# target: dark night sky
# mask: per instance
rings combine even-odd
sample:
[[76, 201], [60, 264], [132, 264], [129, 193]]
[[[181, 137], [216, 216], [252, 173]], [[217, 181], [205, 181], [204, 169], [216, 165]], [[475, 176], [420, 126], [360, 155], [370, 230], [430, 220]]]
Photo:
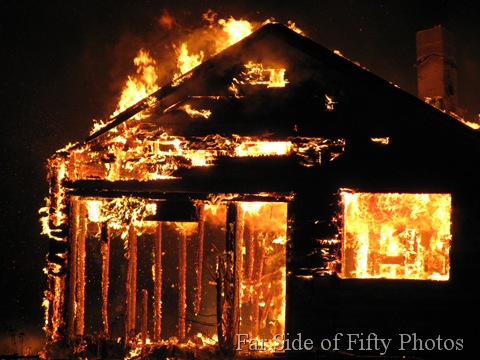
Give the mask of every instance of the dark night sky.
[[[372, 72], [396, 84], [406, 91], [416, 95], [415, 32], [441, 24], [456, 35], [460, 106], [467, 111], [467, 119], [475, 119], [480, 111], [480, 6], [477, 1], [418, 0], [374, 1], [335, 0], [295, 1], [209, 1], [205, 0], [187, 1], [24, 1], [5, 0], [1, 2], [1, 122], [1, 140], [0, 255], [0, 353], [10, 350], [10, 333], [25, 332], [25, 342], [36, 347], [35, 338], [42, 335], [43, 313], [41, 303], [47, 279], [42, 270], [47, 250], [47, 239], [41, 236], [38, 209], [44, 204], [47, 188], [44, 160], [56, 150], [71, 142], [83, 140], [88, 134], [94, 118], [105, 118], [113, 111], [122, 86], [128, 75], [133, 73], [132, 60], [139, 49], [145, 47], [160, 58], [171, 49], [171, 41], [201, 26], [202, 14], [212, 8], [222, 19], [231, 16], [261, 22], [271, 17], [280, 22], [294, 21], [311, 39], [332, 50], [340, 50], [347, 58], [357, 61]], [[159, 26], [158, 20], [165, 9], [175, 18], [177, 25], [170, 32]]]

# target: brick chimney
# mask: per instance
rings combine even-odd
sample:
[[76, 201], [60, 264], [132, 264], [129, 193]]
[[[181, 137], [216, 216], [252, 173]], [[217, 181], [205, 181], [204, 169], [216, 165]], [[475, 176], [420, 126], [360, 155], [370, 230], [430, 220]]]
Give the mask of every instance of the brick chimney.
[[433, 28], [416, 32], [417, 74], [418, 97], [436, 107], [447, 112], [458, 113], [457, 92], [457, 69], [455, 57], [455, 43], [453, 35], [440, 25]]

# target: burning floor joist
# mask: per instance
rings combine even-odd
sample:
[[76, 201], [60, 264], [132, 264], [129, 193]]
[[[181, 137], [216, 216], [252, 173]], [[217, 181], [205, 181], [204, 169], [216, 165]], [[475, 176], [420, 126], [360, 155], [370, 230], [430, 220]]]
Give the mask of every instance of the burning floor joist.
[[[430, 336], [429, 328], [451, 331], [447, 324], [472, 306], [451, 307], [451, 302], [461, 304], [470, 287], [463, 281], [474, 265], [479, 246], [471, 240], [480, 230], [469, 219], [477, 209], [478, 192], [471, 190], [479, 179], [472, 162], [463, 154], [480, 155], [480, 138], [474, 130], [281, 24], [268, 24], [111, 118], [109, 122], [94, 130], [85, 142], [70, 145], [48, 158], [50, 192], [44, 218], [44, 232], [50, 236], [50, 249], [47, 261], [48, 287], [45, 298], [47, 344], [44, 357], [133, 357], [266, 356], [270, 353], [290, 353], [284, 346], [288, 334], [300, 334], [319, 350], [323, 339], [330, 339], [337, 333], [361, 333], [366, 328], [392, 335], [393, 329]], [[254, 351], [239, 341], [239, 333], [255, 341], [267, 338], [264, 351]], [[439, 311], [444, 319], [422, 315]], [[338, 350], [347, 350], [348, 344], [340, 344]], [[408, 330], [413, 320], [419, 327]], [[399, 354], [412, 354], [412, 347]]]

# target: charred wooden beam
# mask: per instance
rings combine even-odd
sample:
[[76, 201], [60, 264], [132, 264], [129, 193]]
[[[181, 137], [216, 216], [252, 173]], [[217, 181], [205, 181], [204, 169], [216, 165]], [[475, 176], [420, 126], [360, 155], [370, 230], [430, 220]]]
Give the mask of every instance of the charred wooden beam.
[[125, 344], [127, 345], [129, 341], [135, 334], [136, 322], [136, 303], [137, 281], [137, 237], [136, 230], [133, 224], [130, 224], [128, 230], [128, 248], [127, 252], [128, 262], [126, 288], [126, 309], [125, 336]]
[[[84, 179], [64, 183], [69, 195], [72, 191], [77, 195], [88, 196], [91, 190], [104, 191], [109, 190], [126, 191], [130, 189], [145, 193], [172, 192], [227, 193], [235, 193], [252, 194], [280, 192], [287, 193], [296, 190], [301, 182], [308, 182], [313, 177], [324, 171], [319, 167], [307, 167], [300, 165], [295, 157], [289, 156], [267, 156], [263, 157], [231, 157], [218, 159], [213, 166], [193, 167], [187, 166], [181, 167], [172, 175], [176, 178], [144, 181], [140, 179], [136, 180], [109, 181], [103, 180]], [[290, 176], [295, 172], [295, 177]]]
[[262, 293], [262, 285], [261, 281], [263, 273], [263, 269], [265, 256], [265, 246], [264, 242], [265, 238], [262, 236], [254, 236], [254, 253], [255, 255], [253, 261], [253, 273], [251, 278], [253, 287], [253, 293], [252, 295], [253, 299], [252, 320], [252, 337], [257, 337], [259, 333], [261, 326], [260, 297]]
[[235, 312], [234, 316], [234, 324], [233, 335], [234, 339], [239, 330], [240, 322], [241, 286], [243, 279], [243, 241], [245, 225], [244, 212], [240, 204], [236, 202], [236, 208], [235, 221], [234, 225], [235, 227], [234, 240], [235, 244], [234, 257], [234, 305]]
[[109, 334], [108, 307], [108, 300], [109, 280], [110, 258], [110, 233], [108, 223], [103, 222], [101, 226], [101, 245], [102, 267], [102, 320], [105, 334]]
[[46, 332], [47, 338], [47, 342], [52, 342], [65, 339], [68, 335], [68, 322], [69, 285], [67, 276], [68, 266], [69, 227], [71, 222], [70, 213], [70, 199], [63, 190], [62, 183], [64, 175], [65, 161], [65, 154], [56, 154], [48, 159], [49, 173], [48, 171], [49, 190], [49, 200], [51, 205], [48, 210], [47, 218], [50, 238], [49, 245], [49, 251], [47, 259], [48, 290], [47, 290], [44, 304], [47, 306]]
[[235, 224], [237, 212], [236, 205], [234, 202], [229, 203], [227, 208], [226, 231], [226, 259], [225, 261], [226, 267], [224, 283], [225, 305], [223, 310], [224, 314], [224, 325], [225, 353], [231, 354], [233, 347], [233, 338], [237, 323], [237, 319], [239, 316], [238, 310], [234, 306], [236, 301], [235, 286], [235, 268]]
[[245, 237], [245, 256], [243, 268], [243, 280], [246, 286], [244, 287], [242, 295], [242, 303], [246, 303], [251, 301], [254, 288], [253, 287], [252, 279], [254, 266], [254, 260], [256, 252], [255, 244], [254, 231], [254, 224], [251, 220], [247, 222], [246, 221], [244, 227]]
[[259, 333], [260, 315], [260, 301], [257, 287], [254, 288], [254, 289], [252, 305], [251, 324], [250, 333], [251, 331], [251, 337], [253, 338], [257, 338]]
[[72, 199], [70, 220], [71, 218], [69, 250], [69, 258], [68, 262], [69, 266], [68, 281], [69, 285], [68, 304], [67, 333], [70, 341], [73, 341], [75, 333], [76, 302], [77, 276], [77, 263], [78, 259], [77, 252], [78, 243], [79, 215], [79, 201]]
[[224, 326], [224, 312], [225, 294], [224, 290], [225, 280], [225, 260], [223, 256], [218, 256], [217, 260], [216, 273], [216, 319], [218, 344], [221, 351], [224, 351], [225, 347]]
[[142, 289], [142, 303], [141, 307], [142, 311], [141, 326], [141, 340], [143, 345], [147, 345], [147, 339], [148, 317], [148, 292], [146, 289]]
[[154, 303], [153, 307], [154, 315], [153, 340], [156, 342], [160, 341], [161, 337], [162, 321], [162, 231], [163, 227], [162, 222], [158, 222], [156, 229], [155, 235], [154, 246], [154, 265], [153, 269], [154, 271]]
[[182, 228], [180, 233], [179, 250], [179, 274], [178, 289], [179, 293], [178, 302], [178, 337], [180, 340], [184, 340], [186, 335], [186, 278], [187, 256], [187, 234], [186, 230]]
[[85, 203], [81, 202], [79, 207], [77, 239], [77, 268], [76, 273], [77, 273], [76, 296], [76, 320], [75, 331], [76, 335], [84, 335], [85, 304], [85, 284], [86, 286], [85, 277], [86, 255], [86, 221], [87, 211]]
[[66, 284], [66, 275], [59, 275], [49, 274], [47, 284], [50, 290], [47, 291], [46, 298], [48, 305], [48, 315], [47, 313], [48, 323], [46, 324], [47, 336], [47, 341], [56, 341], [64, 339], [63, 329], [65, 325], [64, 322], [64, 291]]
[[196, 267], [196, 286], [195, 291], [194, 310], [195, 316], [199, 313], [201, 309], [202, 287], [203, 264], [204, 238], [204, 233], [205, 213], [204, 204], [202, 203], [197, 206], [198, 211], [197, 242]]
[[[221, 286], [217, 286], [217, 291], [222, 290], [221, 300], [222, 308], [217, 308], [217, 312], [221, 310], [221, 333], [219, 337], [219, 343], [224, 354], [229, 356], [233, 355], [236, 347], [235, 339], [239, 329], [240, 319], [240, 289], [242, 269], [242, 257], [243, 239], [244, 223], [243, 212], [239, 204], [234, 202], [230, 202], [227, 209], [226, 230], [226, 245], [225, 260], [221, 262], [220, 270], [217, 275], [221, 278], [216, 280], [221, 282]], [[217, 322], [220, 320], [219, 316]]]
[[[231, 201], [245, 201], [250, 202], [254, 201], [271, 202], [290, 202], [295, 192], [291, 189], [287, 191], [278, 191], [272, 188], [267, 192], [257, 192], [251, 189], [246, 193], [240, 193], [222, 192], [220, 188], [214, 189], [213, 184], [210, 189], [203, 189], [208, 191], [197, 191], [194, 187], [189, 185], [190, 181], [183, 183], [178, 180], [166, 179], [159, 181], [148, 181], [150, 182], [132, 180], [111, 182], [103, 180], [80, 180], [72, 182], [65, 182], [66, 191], [68, 195], [76, 196], [106, 198], [114, 198], [131, 196], [155, 200], [178, 201], [190, 201], [194, 200], [205, 201], [209, 201], [212, 193], [219, 194], [229, 194]], [[150, 216], [147, 220], [160, 220]], [[196, 180], [191, 179], [192, 183]]]
[[93, 140], [112, 129], [118, 125], [131, 118], [140, 112], [146, 109], [150, 108], [152, 103], [156, 103], [159, 99], [169, 95], [177, 88], [171, 84], [168, 85], [163, 87], [145, 98], [134, 104], [116, 116], [111, 119], [110, 122], [96, 132], [88, 136], [85, 140], [88, 142]]

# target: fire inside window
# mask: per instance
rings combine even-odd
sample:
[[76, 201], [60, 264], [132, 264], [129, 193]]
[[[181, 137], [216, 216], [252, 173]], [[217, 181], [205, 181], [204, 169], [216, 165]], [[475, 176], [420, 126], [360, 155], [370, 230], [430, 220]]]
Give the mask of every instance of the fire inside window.
[[[274, 335], [285, 333], [287, 202], [231, 201], [164, 202], [149, 203], [146, 199], [131, 198], [99, 199], [99, 198], [73, 200], [74, 227], [76, 231], [71, 245], [76, 254], [70, 266], [75, 285], [70, 304], [73, 318], [71, 322], [79, 333], [93, 333], [101, 330], [115, 338], [123, 336], [130, 340], [139, 332], [146, 338], [148, 332], [152, 337], [147, 340], [157, 342], [174, 336], [182, 341], [193, 340], [215, 345], [219, 337], [235, 339], [234, 333], [248, 334], [250, 338], [273, 339]], [[221, 335], [212, 317], [221, 319]], [[241, 322], [235, 323], [235, 317]]]
[[426, 280], [448, 280], [450, 276], [451, 208], [451, 194], [363, 193], [342, 192], [344, 208], [344, 240], [342, 252], [342, 278], [372, 278]]

